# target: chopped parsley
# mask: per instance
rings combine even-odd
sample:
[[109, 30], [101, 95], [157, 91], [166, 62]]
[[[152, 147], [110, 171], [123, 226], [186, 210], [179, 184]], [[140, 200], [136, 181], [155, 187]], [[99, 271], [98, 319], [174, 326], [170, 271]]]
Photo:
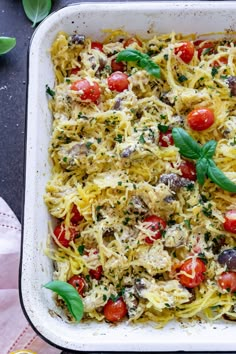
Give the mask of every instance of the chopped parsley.
[[178, 81], [181, 83], [188, 80], [188, 79], [185, 75], [181, 75], [178, 77]]
[[55, 91], [51, 89], [47, 84], [46, 86], [46, 93], [52, 97], [56, 96], [55, 95]]
[[84, 245], [80, 245], [78, 248], [78, 251], [81, 256], [83, 255], [85, 247]]
[[119, 134], [113, 139], [119, 143], [122, 143], [123, 136], [120, 134]]
[[139, 138], [139, 142], [142, 144], [144, 144], [146, 142], [144, 136], [144, 134], [142, 133]]

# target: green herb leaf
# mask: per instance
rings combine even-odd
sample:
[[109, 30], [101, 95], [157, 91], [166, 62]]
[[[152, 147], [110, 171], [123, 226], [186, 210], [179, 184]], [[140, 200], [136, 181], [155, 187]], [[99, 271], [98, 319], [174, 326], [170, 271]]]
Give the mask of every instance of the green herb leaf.
[[16, 44], [16, 39], [11, 37], [0, 37], [0, 55], [6, 54], [8, 52], [14, 48]]
[[197, 180], [200, 185], [203, 185], [205, 180], [205, 178], [207, 171], [208, 163], [206, 158], [202, 158], [198, 160], [197, 160], [196, 164]]
[[120, 134], [119, 134], [113, 139], [119, 143], [122, 143], [123, 136]]
[[215, 140], [211, 140], [207, 142], [207, 143], [202, 146], [201, 151], [201, 156], [207, 158], [212, 158], [215, 153], [216, 148], [217, 144], [217, 142]]
[[55, 91], [53, 91], [47, 84], [46, 86], [46, 93], [52, 97], [56, 96], [55, 95]]
[[159, 124], [158, 123], [158, 128], [160, 132], [165, 133], [168, 131], [169, 127], [170, 126]]
[[157, 64], [153, 62], [149, 56], [149, 55], [140, 52], [140, 51], [132, 49], [127, 49], [122, 51], [117, 55], [116, 62], [126, 61], [127, 62], [135, 62], [137, 65], [139, 67], [146, 70], [149, 74], [155, 77], [160, 78], [160, 68]]
[[185, 75], [181, 75], [178, 77], [178, 81], [181, 83], [188, 80], [188, 79]]
[[178, 147], [182, 156], [192, 159], [197, 159], [201, 157], [201, 147], [184, 129], [180, 128], [173, 128], [172, 133], [172, 134], [174, 141], [176, 147]]
[[144, 134], [142, 133], [139, 138], [139, 142], [142, 144], [144, 144], [146, 142], [144, 136]]
[[51, 9], [51, 0], [22, 0], [22, 2], [25, 13], [29, 20], [31, 20], [33, 23], [32, 27], [35, 27], [35, 25], [43, 20], [49, 13]]
[[66, 304], [70, 312], [76, 320], [76, 321], [80, 321], [81, 320], [83, 316], [84, 308], [82, 300], [77, 291], [73, 286], [66, 282], [55, 280], [57, 281], [52, 281], [44, 285], [44, 287], [51, 290], [55, 292], [62, 297]]
[[208, 160], [208, 164], [207, 173], [208, 177], [216, 184], [223, 189], [230, 192], [235, 193], [236, 193], [236, 184], [234, 183], [218, 168], [213, 160]]
[[211, 71], [211, 74], [213, 78], [218, 72], [218, 69], [215, 67], [213, 67]]
[[84, 245], [80, 245], [78, 248], [78, 251], [81, 256], [83, 255], [85, 247]]

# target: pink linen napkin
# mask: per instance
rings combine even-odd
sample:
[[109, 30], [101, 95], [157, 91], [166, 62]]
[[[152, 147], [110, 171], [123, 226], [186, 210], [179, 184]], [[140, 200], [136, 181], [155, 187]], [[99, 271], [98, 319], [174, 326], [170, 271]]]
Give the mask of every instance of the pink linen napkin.
[[26, 320], [21, 309], [18, 292], [18, 275], [20, 252], [21, 230], [21, 226], [18, 220], [12, 211], [3, 199], [0, 196], [0, 263], [1, 267], [0, 276], [0, 354], [9, 354], [13, 351], [27, 349], [37, 353], [38, 354], [59, 354], [61, 351], [51, 346], [38, 337]]

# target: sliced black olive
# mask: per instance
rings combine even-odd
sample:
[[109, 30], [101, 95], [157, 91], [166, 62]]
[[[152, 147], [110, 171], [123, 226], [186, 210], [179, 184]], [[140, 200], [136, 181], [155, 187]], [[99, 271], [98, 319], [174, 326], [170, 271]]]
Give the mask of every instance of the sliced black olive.
[[218, 262], [222, 265], [227, 267], [227, 270], [231, 271], [235, 271], [236, 269], [236, 249], [227, 249], [225, 250], [219, 254], [218, 258]]

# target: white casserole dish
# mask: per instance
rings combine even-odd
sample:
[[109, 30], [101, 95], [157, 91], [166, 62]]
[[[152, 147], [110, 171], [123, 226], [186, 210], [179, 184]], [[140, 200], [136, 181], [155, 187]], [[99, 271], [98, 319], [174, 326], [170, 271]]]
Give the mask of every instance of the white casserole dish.
[[52, 293], [41, 286], [51, 280], [53, 270], [51, 260], [46, 257], [43, 252], [47, 236], [49, 215], [43, 201], [45, 186], [49, 178], [51, 167], [48, 154], [52, 120], [45, 92], [45, 85], [54, 86], [54, 76], [50, 56], [48, 51], [58, 31], [62, 30], [69, 33], [76, 31], [99, 40], [103, 37], [102, 29], [109, 28], [122, 28], [133, 34], [137, 33], [144, 37], [151, 36], [156, 32], [165, 33], [173, 31], [187, 33], [195, 32], [201, 33], [222, 31], [226, 29], [236, 29], [236, 2], [231, 2], [158, 2], [92, 3], [75, 4], [64, 8], [48, 17], [36, 30], [31, 43], [29, 55], [29, 77], [27, 123], [26, 158], [25, 191], [22, 254], [20, 276], [21, 303], [26, 316], [36, 331], [46, 340], [57, 347], [78, 351], [174, 351], [231, 351], [236, 350], [235, 332], [236, 324], [228, 322], [206, 323], [201, 324], [194, 322], [183, 325], [176, 323], [171, 323], [161, 330], [156, 330], [152, 324], [138, 325], [130, 325], [123, 323], [115, 327], [105, 323], [92, 323], [68, 324], [62, 318], [51, 314], [60, 312], [52, 300]]

